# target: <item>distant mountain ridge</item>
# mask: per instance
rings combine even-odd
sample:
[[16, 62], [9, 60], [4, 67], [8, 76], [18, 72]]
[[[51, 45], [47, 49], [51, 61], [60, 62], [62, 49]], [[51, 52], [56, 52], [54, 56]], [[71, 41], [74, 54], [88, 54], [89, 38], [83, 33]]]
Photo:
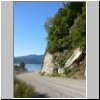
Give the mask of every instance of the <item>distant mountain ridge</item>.
[[22, 56], [14, 57], [14, 63], [19, 63], [24, 62], [26, 64], [40, 64], [42, 61], [44, 55], [37, 55], [33, 54], [33, 55]]

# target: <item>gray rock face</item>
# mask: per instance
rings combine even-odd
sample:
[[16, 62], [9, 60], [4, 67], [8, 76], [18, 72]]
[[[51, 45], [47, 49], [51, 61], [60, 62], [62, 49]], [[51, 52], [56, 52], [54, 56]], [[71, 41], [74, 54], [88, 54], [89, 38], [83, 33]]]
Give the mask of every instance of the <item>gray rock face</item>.
[[45, 72], [45, 74], [52, 74], [54, 69], [53, 59], [53, 55], [51, 55], [51, 54], [47, 52], [44, 59], [43, 67], [41, 71], [41, 72]]
[[74, 51], [72, 55], [65, 64], [64, 68], [65, 67], [68, 67], [72, 65], [75, 60], [79, 58], [78, 57], [82, 54], [82, 52], [80, 48], [78, 48], [75, 50]]
[[[67, 67], [69, 67], [71, 69], [76, 66], [78, 65], [74, 62], [79, 59], [79, 58], [82, 54], [83, 51], [79, 48], [78, 48], [74, 50], [72, 54], [69, 58], [65, 63], [65, 64], [62, 68], [58, 67], [58, 71], [56, 71], [60, 74], [63, 74], [64, 73], [64, 69]], [[47, 74], [51, 75], [54, 71], [54, 70], [56, 67], [54, 63], [53, 54], [51, 54], [47, 52], [44, 59], [43, 67], [41, 71], [41, 72], [45, 72], [46, 75], [49, 75]], [[66, 56], [67, 56], [67, 55], [66, 54]], [[86, 76], [86, 73], [85, 74]]]
[[64, 73], [64, 68], [58, 68], [58, 73], [60, 74]]

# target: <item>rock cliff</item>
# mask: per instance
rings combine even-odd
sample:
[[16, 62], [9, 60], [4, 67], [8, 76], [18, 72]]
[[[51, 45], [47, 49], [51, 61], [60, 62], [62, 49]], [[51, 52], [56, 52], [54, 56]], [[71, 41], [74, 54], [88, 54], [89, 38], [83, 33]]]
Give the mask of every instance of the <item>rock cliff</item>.
[[52, 74], [53, 72], [54, 66], [53, 59], [53, 55], [51, 55], [51, 54], [47, 52], [44, 59], [43, 63], [43, 67], [41, 71], [41, 72], [45, 72], [45, 74]]
[[[45, 55], [45, 57], [43, 63], [43, 67], [41, 71], [42, 72], [46, 74], [47, 76], [48, 74], [51, 75], [54, 73], [55, 73], [55, 69], [56, 69], [56, 73], [61, 74], [68, 74], [71, 78], [72, 76], [75, 77], [73, 76], [79, 77], [79, 78], [84, 76], [85, 74], [85, 49], [75, 48], [77, 49], [72, 50], [71, 52], [67, 50], [67, 52], [58, 52], [51, 54], [47, 52]], [[67, 73], [64, 72], [67, 70]]]

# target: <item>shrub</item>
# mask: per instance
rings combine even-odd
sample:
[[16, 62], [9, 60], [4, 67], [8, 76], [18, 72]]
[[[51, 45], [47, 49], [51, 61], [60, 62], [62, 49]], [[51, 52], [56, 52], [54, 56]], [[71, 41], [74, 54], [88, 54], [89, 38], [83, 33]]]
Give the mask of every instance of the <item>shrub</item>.
[[45, 72], [39, 72], [40, 75], [45, 75]]
[[64, 69], [64, 74], [67, 74], [71, 72], [71, 69], [68, 67]]
[[18, 66], [16, 65], [14, 65], [14, 70], [18, 71], [16, 70], [18, 70]]
[[61, 68], [64, 67], [65, 64], [67, 59], [68, 59], [67, 56], [59, 56], [61, 57], [56, 57], [55, 60], [54, 64], [56, 64], [54, 65]]
[[19, 68], [25, 71], [26, 71], [25, 64], [24, 62], [21, 62], [19, 66]]
[[25, 67], [25, 63], [21, 62], [19, 66], [15, 65], [14, 64], [14, 69], [16, 73], [22, 73], [27, 71], [27, 69]]
[[52, 73], [51, 76], [56, 77], [60, 77], [60, 74], [58, 73]]
[[35, 88], [32, 86], [20, 80], [15, 77], [14, 80], [14, 98], [34, 98], [36, 95]]

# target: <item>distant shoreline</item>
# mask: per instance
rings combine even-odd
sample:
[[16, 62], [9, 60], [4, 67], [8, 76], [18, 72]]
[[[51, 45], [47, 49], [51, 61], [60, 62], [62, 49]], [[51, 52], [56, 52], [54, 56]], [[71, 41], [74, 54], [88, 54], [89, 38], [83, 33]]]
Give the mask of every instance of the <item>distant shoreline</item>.
[[[40, 64], [41, 66], [41, 63], [24, 63], [27, 64]], [[21, 63], [14, 63], [14, 65], [19, 64]]]

